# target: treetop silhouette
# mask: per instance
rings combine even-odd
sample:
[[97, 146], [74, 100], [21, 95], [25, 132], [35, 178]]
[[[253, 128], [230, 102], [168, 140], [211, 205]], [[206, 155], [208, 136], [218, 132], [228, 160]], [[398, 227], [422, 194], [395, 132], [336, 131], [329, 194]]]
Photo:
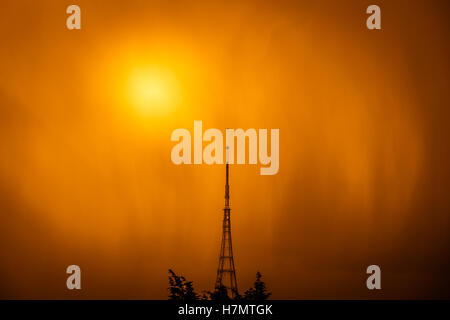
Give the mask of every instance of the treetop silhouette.
[[202, 297], [196, 293], [192, 281], [187, 281], [184, 276], [180, 275], [181, 276], [176, 275], [175, 272], [169, 269], [169, 300], [182, 300], [186, 301], [199, 300], [205, 300], [220, 301], [220, 302], [232, 300], [242, 300], [259, 301], [266, 300], [271, 296], [271, 292], [268, 292], [265, 283], [261, 280], [262, 276], [259, 270], [256, 274], [256, 279], [253, 286], [245, 291], [244, 297], [236, 294], [234, 298], [228, 296], [227, 288], [223, 286], [215, 289], [213, 292], [207, 291], [203, 291]]

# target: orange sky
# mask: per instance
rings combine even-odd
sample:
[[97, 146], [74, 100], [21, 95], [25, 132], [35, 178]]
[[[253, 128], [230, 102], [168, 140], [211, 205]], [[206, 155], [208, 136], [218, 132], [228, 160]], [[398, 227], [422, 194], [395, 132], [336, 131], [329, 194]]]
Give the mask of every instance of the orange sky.
[[[171, 161], [171, 132], [179, 127], [193, 131], [194, 120], [202, 120], [204, 129], [247, 128], [280, 129], [280, 170], [275, 176], [260, 176], [259, 165], [232, 165], [230, 174], [233, 242], [239, 291], [243, 291], [253, 283], [255, 271], [260, 270], [275, 299], [326, 298], [412, 298], [449, 297], [450, 209], [449, 76], [449, 4], [445, 1], [377, 1], [382, 13], [382, 31], [369, 31], [365, 26], [367, 1], [110, 1], [21, 1], [4, 1], [0, 14], [0, 270], [0, 298], [114, 298], [166, 299], [168, 267], [188, 277], [199, 291], [213, 289], [218, 261], [224, 191], [224, 165], [174, 165]], [[365, 285], [367, 265], [379, 264], [382, 271], [382, 292], [368, 291]], [[67, 291], [65, 268], [72, 263], [82, 267], [82, 291]], [[75, 3], [81, 7], [82, 30], [66, 30], [66, 6]], [[156, 100], [145, 91], [148, 82], [158, 92]]]

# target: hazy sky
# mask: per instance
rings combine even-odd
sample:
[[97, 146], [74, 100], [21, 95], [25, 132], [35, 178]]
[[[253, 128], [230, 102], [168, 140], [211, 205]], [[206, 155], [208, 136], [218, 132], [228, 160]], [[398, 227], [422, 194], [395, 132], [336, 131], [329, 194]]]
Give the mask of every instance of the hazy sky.
[[[275, 298], [413, 298], [450, 297], [450, 217], [449, 46], [448, 1], [377, 1], [382, 13], [382, 30], [370, 31], [365, 27], [366, 9], [372, 1], [218, 1], [2, 1], [0, 25], [0, 298], [115, 298], [166, 299], [169, 267], [193, 281], [197, 291], [213, 289], [218, 261], [224, 200], [224, 165], [174, 165], [171, 160], [171, 133], [179, 127], [193, 131], [194, 120], [202, 120], [204, 128], [280, 129], [280, 170], [275, 176], [260, 176], [260, 165], [232, 165], [230, 171], [233, 244], [239, 291], [249, 288], [258, 269]], [[382, 267], [382, 290], [376, 293], [366, 289], [366, 268], [373, 263]], [[66, 290], [66, 266], [77, 263], [82, 269], [82, 291]], [[70, 31], [66, 29], [66, 6], [75, 3], [81, 7], [82, 29]]]

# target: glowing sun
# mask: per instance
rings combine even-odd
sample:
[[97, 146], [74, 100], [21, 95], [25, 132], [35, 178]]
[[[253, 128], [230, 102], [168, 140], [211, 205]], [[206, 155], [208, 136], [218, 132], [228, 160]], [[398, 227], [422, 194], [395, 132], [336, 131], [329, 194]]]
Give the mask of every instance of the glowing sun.
[[179, 98], [179, 92], [176, 78], [173, 73], [162, 68], [145, 66], [132, 69], [129, 75], [128, 88], [128, 93], [130, 101], [138, 113], [149, 115], [164, 114], [169, 112], [176, 104]]

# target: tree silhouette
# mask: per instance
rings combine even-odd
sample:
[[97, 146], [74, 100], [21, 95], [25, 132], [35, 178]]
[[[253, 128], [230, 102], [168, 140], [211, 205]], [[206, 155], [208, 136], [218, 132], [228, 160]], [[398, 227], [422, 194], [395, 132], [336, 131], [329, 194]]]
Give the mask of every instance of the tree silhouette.
[[258, 271], [256, 274], [256, 280], [254, 283], [254, 287], [250, 288], [245, 292], [244, 296], [244, 300], [248, 300], [259, 301], [268, 299], [270, 297], [271, 293], [267, 291], [265, 283], [261, 280], [262, 274]]
[[169, 300], [183, 300], [187, 301], [200, 300], [210, 300], [219, 302], [223, 302], [233, 300], [242, 300], [259, 301], [268, 299], [272, 293], [267, 291], [265, 283], [261, 280], [262, 276], [259, 270], [256, 274], [256, 279], [253, 287], [248, 289], [242, 297], [237, 292], [234, 298], [228, 297], [227, 288], [223, 286], [216, 288], [213, 292], [204, 290], [201, 296], [195, 292], [192, 281], [187, 281], [184, 276], [180, 275], [181, 276], [176, 275], [174, 271], [169, 268]]
[[217, 288], [212, 292], [208, 291], [207, 293], [208, 295], [208, 299], [211, 300], [221, 302], [228, 301], [232, 299], [228, 296], [227, 289], [225, 286], [221, 286]]
[[199, 295], [195, 292], [192, 281], [187, 281], [183, 275], [179, 276], [174, 273], [170, 268], [169, 270], [169, 286], [168, 290], [169, 292], [169, 300], [185, 300], [190, 301], [199, 299]]

